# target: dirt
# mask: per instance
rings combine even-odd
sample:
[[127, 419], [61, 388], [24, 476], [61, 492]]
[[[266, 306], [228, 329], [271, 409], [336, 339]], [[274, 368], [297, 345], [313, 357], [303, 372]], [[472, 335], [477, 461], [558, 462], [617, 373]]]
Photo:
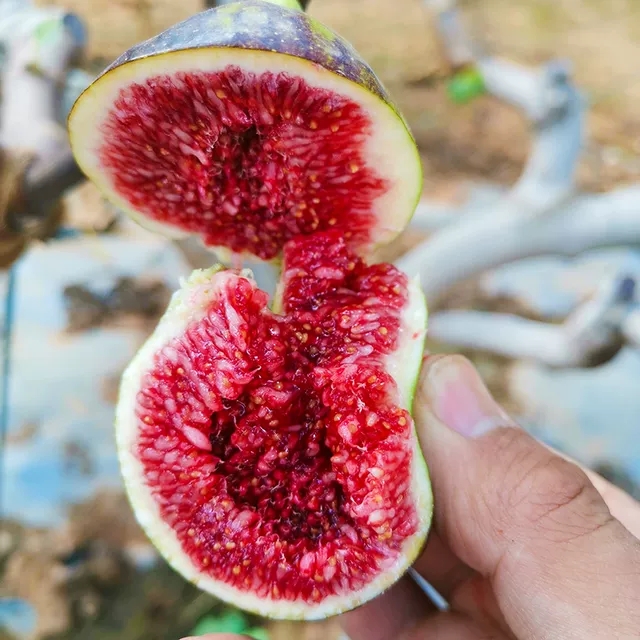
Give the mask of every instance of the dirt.
[[7, 444], [21, 444], [29, 441], [36, 435], [40, 427], [40, 425], [36, 422], [29, 421], [24, 423], [17, 429], [8, 434], [7, 435], [6, 440]]
[[63, 443], [63, 462], [66, 473], [76, 473], [80, 475], [89, 477], [93, 475], [95, 471], [95, 467], [89, 447], [85, 444], [74, 440]]
[[109, 314], [108, 307], [105, 300], [99, 294], [92, 291], [85, 285], [79, 284], [77, 285], [70, 285], [65, 288], [63, 292], [64, 302], [67, 313], [67, 330], [70, 332], [82, 331], [98, 327], [105, 321]]
[[29, 602], [38, 614], [37, 626], [35, 630], [35, 638], [47, 637], [66, 631], [71, 625], [70, 601], [61, 583], [63, 570], [50, 548], [48, 532], [32, 531], [21, 532], [19, 545], [12, 552], [4, 568], [3, 587], [8, 596], [21, 598]]
[[89, 501], [71, 508], [67, 522], [60, 529], [27, 529], [15, 523], [4, 523], [0, 565], [3, 575], [3, 595], [25, 599], [36, 608], [39, 623], [32, 639], [79, 640], [89, 637], [96, 640], [175, 640], [188, 634], [198, 619], [219, 604], [186, 582], [161, 561], [145, 572], [137, 570], [136, 562], [157, 556], [135, 521], [125, 498], [121, 493], [102, 492]]
[[[31, 603], [38, 613], [38, 626], [30, 640], [83, 640], [89, 637], [94, 640], [173, 640], [188, 635], [201, 617], [221, 612], [226, 606], [186, 582], [161, 561], [141, 572], [135, 564], [159, 558], [136, 522], [124, 496], [118, 492], [103, 491], [89, 501], [71, 507], [67, 523], [56, 529], [28, 529], [14, 522], [3, 523], [0, 539], [0, 570], [3, 576], [2, 596], [22, 598]], [[327, 640], [338, 637], [338, 627], [335, 621], [310, 624], [281, 622], [272, 624], [272, 639]], [[262, 624], [260, 620], [251, 617], [252, 625]]]

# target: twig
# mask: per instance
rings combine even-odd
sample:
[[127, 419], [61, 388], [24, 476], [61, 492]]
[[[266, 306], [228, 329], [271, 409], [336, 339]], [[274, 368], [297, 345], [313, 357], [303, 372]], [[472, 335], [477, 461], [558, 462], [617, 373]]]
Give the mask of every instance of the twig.
[[447, 226], [459, 223], [466, 216], [476, 216], [500, 204], [508, 189], [500, 185], [479, 185], [473, 184], [467, 186], [466, 200], [459, 204], [448, 204], [427, 198], [420, 201], [414, 213], [411, 223], [411, 228], [429, 233], [442, 229]]
[[447, 227], [397, 260], [396, 264], [410, 275], [419, 274], [428, 299], [432, 303], [449, 287], [471, 276], [479, 274], [491, 268], [525, 258], [545, 255], [574, 256], [591, 249], [616, 246], [640, 245], [640, 218], [639, 212], [640, 187], [628, 187], [604, 194], [577, 197], [564, 207], [548, 213], [535, 216], [517, 216], [508, 199], [494, 210], [466, 217], [458, 224]]
[[[496, 96], [511, 101], [525, 111], [533, 123], [534, 140], [532, 150], [524, 170], [510, 195], [513, 203], [522, 207], [520, 213], [538, 214], [556, 207], [574, 193], [574, 179], [584, 140], [584, 101], [581, 95], [571, 83], [568, 66], [558, 61], [551, 62], [540, 69], [528, 70], [511, 63], [492, 58], [479, 63], [487, 88]], [[518, 104], [516, 96], [520, 90], [522, 99]]]
[[625, 326], [627, 333], [640, 328], [640, 318], [635, 311], [633, 328], [629, 322], [630, 310], [635, 304], [635, 281], [626, 274], [605, 283], [593, 298], [577, 308], [561, 326], [528, 320], [514, 315], [468, 311], [452, 311], [436, 313], [430, 320], [430, 337], [438, 341], [464, 347], [490, 351], [496, 354], [512, 358], [534, 360], [552, 367], [577, 367], [592, 366], [607, 360], [617, 352], [624, 342]]
[[455, 6], [455, 0], [423, 0], [423, 3], [433, 18], [434, 26], [439, 37], [438, 40], [445, 58], [454, 69], [459, 68], [472, 62], [477, 56], [474, 45], [469, 38], [459, 19]]
[[23, 189], [23, 205], [22, 215], [31, 219], [43, 220], [47, 218], [52, 209], [59, 201], [62, 194], [84, 180], [84, 176], [74, 159], [68, 144], [64, 144], [57, 150], [52, 152], [49, 156], [36, 158], [26, 172]]
[[57, 106], [59, 95], [59, 90], [62, 86], [71, 61], [77, 52], [76, 42], [72, 35], [61, 27], [55, 49], [46, 57], [40, 54], [38, 39], [31, 33], [10, 42], [2, 76], [3, 98], [0, 110], [0, 145], [5, 149], [30, 151], [45, 157], [52, 150], [57, 150], [66, 140], [66, 132], [57, 123]]
[[487, 93], [523, 111], [534, 126], [534, 146], [526, 167], [511, 193], [512, 204], [531, 212], [549, 209], [573, 191], [575, 173], [584, 137], [584, 104], [581, 95], [571, 83], [569, 65], [560, 61], [553, 61], [537, 69], [532, 69], [482, 53], [468, 35], [461, 22], [454, 0], [423, 0], [433, 17], [440, 42], [448, 59], [455, 69], [467, 65], [475, 65], [481, 76]]

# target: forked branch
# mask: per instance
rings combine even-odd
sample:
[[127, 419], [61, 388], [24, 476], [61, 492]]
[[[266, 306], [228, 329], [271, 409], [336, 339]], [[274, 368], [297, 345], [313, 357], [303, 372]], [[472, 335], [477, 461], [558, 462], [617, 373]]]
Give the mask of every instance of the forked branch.
[[545, 214], [530, 216], [516, 214], [509, 201], [501, 203], [495, 210], [467, 216], [457, 224], [448, 226], [397, 260], [395, 264], [411, 275], [419, 274], [428, 299], [432, 303], [449, 287], [467, 278], [503, 264], [530, 257], [547, 255], [574, 256], [589, 250], [604, 247], [640, 245], [640, 218], [638, 214], [640, 199], [640, 187], [630, 187], [605, 194], [577, 197], [565, 206]]
[[640, 338], [640, 317], [636, 310], [635, 281], [627, 275], [622, 275], [603, 284], [594, 297], [580, 306], [560, 325], [556, 325], [528, 320], [514, 315], [469, 311], [451, 311], [436, 313], [430, 320], [430, 334], [433, 339], [447, 344], [489, 351], [496, 354], [512, 358], [534, 360], [552, 367], [578, 367], [593, 366], [609, 359], [631, 337], [637, 345]]

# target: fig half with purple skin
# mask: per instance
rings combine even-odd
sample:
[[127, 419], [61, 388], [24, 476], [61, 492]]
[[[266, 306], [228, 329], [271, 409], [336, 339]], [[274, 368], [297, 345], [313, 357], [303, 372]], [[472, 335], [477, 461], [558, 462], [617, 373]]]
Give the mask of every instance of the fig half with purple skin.
[[408, 223], [421, 188], [421, 169], [416, 147], [405, 123], [376, 78], [347, 43], [302, 12], [254, 0], [201, 13], [125, 53], [79, 98], [70, 117], [71, 144], [80, 165], [111, 201], [147, 225], [165, 231], [195, 234], [218, 251], [282, 262], [276, 314], [248, 271], [218, 267], [194, 272], [176, 293], [161, 322], [123, 374], [116, 420], [118, 450], [127, 492], [141, 526], [171, 565], [200, 588], [240, 607], [272, 618], [319, 619], [357, 607], [393, 584], [413, 562], [425, 542], [432, 515], [431, 487], [411, 416], [413, 394], [422, 359], [427, 313], [420, 285], [389, 264], [368, 264], [367, 257], [376, 246], [392, 240]]
[[85, 173], [112, 202], [147, 227], [174, 236], [194, 234], [227, 258], [229, 251], [270, 260], [278, 258], [285, 242], [295, 236], [338, 228], [361, 255], [397, 236], [410, 220], [421, 192], [422, 174], [417, 148], [403, 118], [371, 69], [347, 42], [305, 13], [260, 0], [247, 0], [198, 14], [124, 53], [79, 97], [69, 117], [70, 138], [75, 157]]

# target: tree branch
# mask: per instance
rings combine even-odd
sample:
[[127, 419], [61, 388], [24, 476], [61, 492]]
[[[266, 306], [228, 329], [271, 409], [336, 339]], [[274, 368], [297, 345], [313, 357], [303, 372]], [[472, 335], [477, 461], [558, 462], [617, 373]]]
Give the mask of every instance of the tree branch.
[[640, 218], [638, 211], [640, 200], [640, 187], [628, 187], [604, 194], [577, 197], [565, 206], [548, 213], [535, 216], [518, 215], [508, 197], [494, 210], [463, 218], [460, 223], [445, 228], [397, 260], [396, 265], [410, 275], [420, 274], [423, 288], [431, 305], [449, 287], [467, 278], [497, 266], [525, 258], [546, 255], [571, 256], [596, 248], [640, 244]]
[[59, 201], [62, 195], [68, 190], [84, 181], [85, 177], [75, 161], [68, 144], [64, 144], [57, 150], [46, 157], [36, 158], [26, 171], [23, 187], [23, 206], [19, 215], [32, 219], [45, 220], [52, 209]]
[[[571, 83], [567, 67], [558, 61], [537, 69], [531, 70], [512, 63], [478, 53], [462, 27], [453, 0], [425, 0], [425, 4], [433, 14], [445, 49], [456, 63], [477, 65], [489, 93], [522, 109], [533, 122], [534, 139], [532, 152], [519, 180], [501, 200], [493, 205], [461, 217], [452, 225], [447, 225], [444, 212], [420, 211], [411, 225], [426, 230], [441, 228], [437, 234], [398, 260], [397, 265], [409, 274], [421, 274], [424, 288], [431, 302], [445, 289], [461, 280], [495, 266], [522, 258], [550, 253], [569, 255], [591, 247], [617, 243], [640, 225], [630, 219], [631, 200], [623, 193], [609, 194], [610, 202], [601, 199], [569, 201], [574, 193], [574, 176], [584, 137], [584, 101]], [[602, 225], [604, 206], [617, 206], [622, 225], [631, 224], [631, 229]], [[584, 214], [592, 214], [592, 220], [584, 221]]]
[[510, 358], [534, 360], [552, 367], [584, 367], [602, 363], [612, 357], [631, 336], [636, 340], [640, 338], [640, 313], [634, 310], [635, 302], [635, 281], [627, 275], [621, 275], [603, 284], [594, 297], [577, 308], [561, 326], [528, 320], [514, 315], [468, 311], [448, 311], [434, 314], [430, 320], [429, 333], [431, 338], [444, 343], [462, 347], [484, 350]]
[[[57, 205], [64, 191], [81, 181], [83, 177], [72, 156], [65, 128], [59, 122], [62, 93], [69, 68], [79, 56], [85, 41], [83, 26], [75, 15], [35, 8], [23, 10], [20, 14], [24, 21], [30, 16], [34, 24], [6, 40], [7, 52], [2, 71], [3, 100], [0, 106], [0, 146], [12, 153], [26, 153], [34, 158], [25, 173], [21, 195], [11, 211], [10, 223], [17, 231], [34, 222], [47, 220]], [[47, 23], [47, 37], [37, 36], [37, 27]]]

